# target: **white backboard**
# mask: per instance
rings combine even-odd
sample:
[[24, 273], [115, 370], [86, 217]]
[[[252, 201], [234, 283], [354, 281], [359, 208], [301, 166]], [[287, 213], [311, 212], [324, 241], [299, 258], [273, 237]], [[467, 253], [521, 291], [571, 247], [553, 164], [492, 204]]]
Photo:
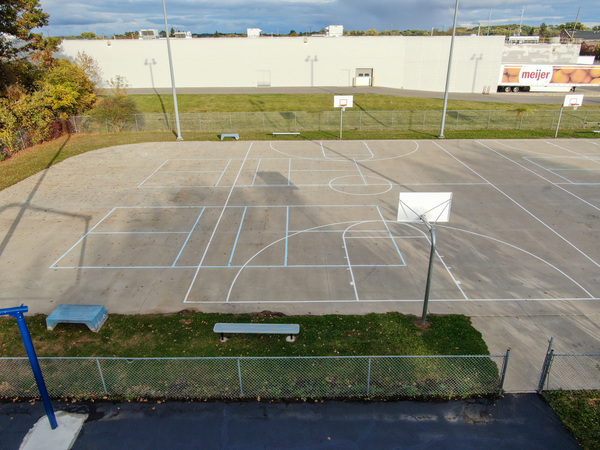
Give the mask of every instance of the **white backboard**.
[[334, 98], [334, 107], [353, 107], [353, 95], [335, 95]]
[[401, 192], [399, 198], [398, 217], [397, 222], [420, 222], [424, 219], [429, 223], [445, 222], [449, 221], [452, 197], [452, 192]]
[[584, 95], [566, 95], [564, 101], [563, 106], [568, 107], [582, 106]]

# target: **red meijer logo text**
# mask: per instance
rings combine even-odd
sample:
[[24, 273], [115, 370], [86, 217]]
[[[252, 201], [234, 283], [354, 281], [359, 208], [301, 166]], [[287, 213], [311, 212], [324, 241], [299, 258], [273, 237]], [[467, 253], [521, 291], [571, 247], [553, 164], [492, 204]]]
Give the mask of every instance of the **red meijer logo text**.
[[550, 71], [544, 71], [540, 69], [539, 69], [535, 71], [523, 71], [521, 74], [520, 78], [523, 79], [532, 79], [536, 80], [545, 79], [549, 79], [551, 74]]

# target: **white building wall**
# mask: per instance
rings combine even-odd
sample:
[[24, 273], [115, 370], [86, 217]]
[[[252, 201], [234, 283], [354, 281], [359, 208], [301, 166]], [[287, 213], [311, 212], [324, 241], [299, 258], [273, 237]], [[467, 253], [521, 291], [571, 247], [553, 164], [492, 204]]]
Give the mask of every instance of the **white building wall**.
[[[231, 38], [170, 39], [177, 87], [255, 87], [260, 85], [309, 87], [314, 86], [351, 86], [357, 68], [373, 68], [374, 85], [395, 88], [435, 91], [444, 91], [445, 85], [450, 37], [431, 37], [375, 36], [364, 37], [344, 36], [335, 38], [321, 37], [262, 37], [257, 39]], [[166, 39], [154, 40], [64, 40], [58, 56], [74, 59], [79, 51], [84, 51], [98, 62], [103, 71], [103, 78], [107, 80], [119, 75], [125, 77], [133, 88], [170, 88], [170, 78]], [[460, 37], [456, 38], [451, 88], [452, 92], [481, 92], [484, 85], [492, 85], [498, 81], [504, 41], [504, 37]]]

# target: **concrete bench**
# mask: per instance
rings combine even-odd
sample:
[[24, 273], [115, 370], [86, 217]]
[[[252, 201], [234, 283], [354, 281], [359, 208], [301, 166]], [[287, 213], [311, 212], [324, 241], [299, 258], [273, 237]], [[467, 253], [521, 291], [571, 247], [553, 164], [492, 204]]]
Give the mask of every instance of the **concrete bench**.
[[299, 333], [300, 327], [298, 324], [276, 324], [254, 323], [216, 323], [213, 329], [214, 333], [221, 333], [221, 342], [226, 342], [228, 339], [226, 334], [240, 333], [243, 334], [287, 334], [286, 341], [290, 342], [294, 342], [297, 334]]
[[89, 330], [97, 333], [107, 318], [107, 312], [104, 306], [100, 305], [76, 305], [64, 304], [59, 306], [46, 318], [47, 330], [53, 330], [57, 323], [82, 323], [88, 326]]
[[587, 128], [587, 125], [595, 125], [596, 127], [600, 127], [600, 122], [586, 122], [588, 121], [584, 122], [584, 128]]
[[300, 135], [300, 132], [274, 132], [272, 133], [274, 136], [279, 135]]
[[239, 134], [237, 133], [223, 133], [220, 135], [220, 139], [223, 140], [228, 137], [230, 138], [234, 138], [237, 140], [239, 140]]

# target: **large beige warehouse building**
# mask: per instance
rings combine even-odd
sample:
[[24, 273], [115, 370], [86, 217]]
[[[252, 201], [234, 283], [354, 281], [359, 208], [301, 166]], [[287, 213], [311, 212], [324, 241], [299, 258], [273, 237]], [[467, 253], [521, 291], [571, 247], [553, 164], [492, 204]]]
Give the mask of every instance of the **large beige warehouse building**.
[[[304, 37], [216, 38], [170, 39], [177, 87], [246, 87], [269, 86], [275, 87], [348, 86], [370, 84], [391, 88], [436, 91], [444, 91], [451, 38], [447, 36], [421, 37], [391, 36], [337, 36]], [[105, 40], [64, 40], [58, 56], [74, 59], [81, 50], [93, 57], [101, 66], [104, 79], [111, 79], [118, 75], [124, 76], [133, 88], [167, 88], [171, 86], [166, 39], [132, 40]], [[453, 68], [450, 87], [451, 92], [482, 92], [485, 86], [497, 84], [505, 40], [503, 36], [457, 36], [455, 43]]]

